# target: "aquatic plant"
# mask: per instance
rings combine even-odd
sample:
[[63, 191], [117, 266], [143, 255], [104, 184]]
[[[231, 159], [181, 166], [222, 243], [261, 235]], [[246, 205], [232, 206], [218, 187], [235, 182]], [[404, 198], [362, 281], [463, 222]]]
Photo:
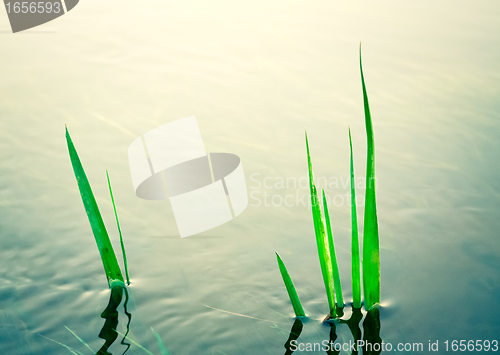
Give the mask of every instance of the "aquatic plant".
[[128, 266], [126, 254], [121, 230], [120, 226], [117, 212], [111, 186], [109, 175], [107, 169], [106, 172], [107, 178], [109, 189], [109, 190], [112, 202], [116, 221], [120, 239], [120, 244], [121, 246], [123, 259], [127, 282], [127, 285], [130, 285], [129, 275], [128, 270]]
[[323, 206], [325, 217], [326, 228], [328, 237], [329, 248], [333, 274], [334, 287], [336, 298], [336, 306], [343, 309], [344, 305], [341, 284], [340, 274], [337, 261], [334, 244], [333, 235], [327, 202], [324, 190], [322, 190], [323, 200]]
[[[376, 304], [380, 303], [380, 267], [379, 242], [375, 186], [376, 188], [374, 141], [373, 127], [362, 66], [361, 51], [360, 46], [360, 68], [367, 140], [367, 158], [366, 183], [363, 240], [363, 259], [362, 263], [363, 275], [364, 304], [365, 310], [369, 311], [373, 309]], [[305, 137], [307, 156], [309, 181], [314, 228], [320, 264], [329, 306], [329, 314], [326, 319], [342, 315], [344, 306], [340, 275], [336, 256], [332, 229], [325, 191], [322, 190], [324, 219], [321, 210], [314, 178], [308, 139], [306, 131]], [[361, 309], [361, 283], [360, 260], [355, 187], [353, 153], [351, 132], [349, 127], [350, 167], [351, 197], [351, 267], [353, 302], [353, 308]], [[285, 269], [281, 261], [280, 270]], [[278, 257], [279, 264], [281, 259]]]
[[311, 158], [309, 148], [307, 133], [305, 135], [306, 142], [308, 165], [309, 181], [314, 228], [317, 245], [319, 259], [329, 306], [329, 314], [332, 318], [336, 315], [335, 308], [335, 301], [333, 281], [333, 276], [331, 256], [329, 248], [329, 243], [325, 231], [325, 227], [320, 207], [316, 186], [315, 187]]
[[302, 306], [294, 285], [286, 267], [278, 253], [276, 253], [278, 263], [280, 271], [292, 305], [293, 309], [295, 313], [296, 317], [304, 317], [305, 313]]
[[[68, 130], [66, 126], [66, 137], [70, 158], [81, 196], [102, 260], [109, 287], [111, 289], [109, 302], [105, 310], [101, 313], [101, 317], [105, 319], [105, 323], [98, 336], [106, 341], [101, 348], [95, 354], [109, 354], [107, 351], [120, 334], [123, 338], [121, 344], [126, 346], [124, 353], [130, 348], [130, 345], [124, 341], [128, 340], [135, 345], [148, 354], [154, 355], [145, 348], [128, 337], [131, 319], [131, 314], [127, 309], [127, 304], [129, 300], [129, 293], [125, 285], [124, 281], [114, 250], [112, 246], [93, 193], [81, 162]], [[106, 170], [107, 181], [116, 221], [119, 234], [127, 282], [127, 285], [130, 285], [126, 253], [114, 198], [108, 171]], [[128, 319], [126, 326], [126, 333], [122, 334], [116, 329], [118, 324], [118, 314], [117, 309], [121, 302], [125, 294], [124, 311]], [[156, 339], [161, 355], [168, 355], [169, 353], [161, 339], [160, 335], [151, 328], [151, 330]], [[96, 350], [90, 348], [88, 344], [79, 337], [70, 329], [66, 327], [83, 345], [93, 352]], [[74, 354], [80, 355], [80, 352], [71, 348], [64, 344], [48, 338], [48, 339], [57, 343], [65, 347]]]
[[[98, 350], [97, 354], [108, 354], [107, 349], [113, 344], [117, 337], [116, 327], [118, 323], [118, 315], [117, 308], [121, 302], [123, 293], [127, 297], [124, 306], [125, 313], [128, 317], [127, 330], [126, 334], [128, 334], [131, 318], [131, 314], [127, 311], [127, 304], [129, 297], [120, 268], [101, 215], [89, 182], [67, 128], [66, 126], [66, 137], [70, 158], [81, 196], [101, 257], [108, 283], [108, 285], [111, 290], [109, 304], [100, 316], [105, 319], [105, 324], [98, 336], [105, 340], [105, 344]], [[120, 236], [120, 240], [126, 272], [127, 284], [130, 284], [125, 249], [108, 172], [106, 171], [109, 189], [118, 229]], [[124, 343], [125, 336], [121, 343], [130, 347], [130, 344]]]
[[120, 282], [124, 285], [124, 280], [106, 229], [90, 185], [68, 130], [66, 126], [66, 137], [70, 158], [81, 196], [91, 227], [101, 258], [107, 279], [108, 285], [111, 289], [113, 284], [114, 285]]
[[380, 303], [380, 267], [379, 244], [378, 225], [376, 203], [376, 197], [375, 186], [376, 188], [375, 169], [374, 134], [368, 99], [362, 67], [361, 52], [361, 45], [360, 47], [360, 69], [362, 85], [366, 132], [367, 138], [367, 158], [366, 179], [365, 202], [363, 240], [363, 262], [362, 260], [363, 274], [364, 306], [367, 311], [377, 303]]
[[361, 285], [360, 264], [359, 241], [358, 235], [357, 214], [356, 204], [355, 183], [353, 155], [351, 132], [349, 127], [350, 162], [350, 173], [351, 195], [351, 266], [352, 282], [353, 304], [353, 308], [361, 308]]

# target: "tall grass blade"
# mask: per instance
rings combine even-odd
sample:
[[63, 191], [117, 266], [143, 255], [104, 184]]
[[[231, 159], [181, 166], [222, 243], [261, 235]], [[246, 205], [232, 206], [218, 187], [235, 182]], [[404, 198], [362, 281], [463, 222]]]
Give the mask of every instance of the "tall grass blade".
[[365, 309], [368, 310], [376, 303], [380, 303], [380, 267], [379, 244], [378, 226], [376, 206], [376, 194], [375, 189], [376, 185], [375, 174], [375, 164], [374, 141], [373, 127], [362, 67], [361, 54], [361, 44], [360, 47], [360, 67], [364, 106], [366, 131], [367, 137], [367, 158], [366, 181], [365, 206], [363, 240], [363, 259], [362, 263], [363, 271], [363, 282]]
[[157, 344], [160, 350], [161, 355], [170, 355], [165, 346], [159, 334], [151, 327], [151, 330], [157, 341]]
[[336, 315], [333, 282], [332, 268], [330, 256], [329, 247], [322, 216], [316, 187], [314, 181], [312, 166], [309, 149], [307, 134], [307, 131], [305, 135], [306, 140], [307, 154], [308, 161], [309, 181], [311, 197], [311, 202], [314, 226], [319, 258], [321, 268], [330, 311], [330, 316], [333, 317]]
[[111, 198], [114, 210], [115, 217], [119, 234], [120, 238], [120, 243], [122, 251], [123, 258], [126, 277], [127, 281], [127, 285], [130, 285], [129, 275], [128, 270], [128, 266], [126, 254], [123, 239], [121, 230], [117, 213], [116, 206], [115, 204], [112, 190], [109, 175], [107, 169], [106, 171], [107, 179]]
[[353, 303], [354, 308], [361, 308], [361, 286], [360, 263], [359, 240], [358, 236], [357, 213], [356, 205], [355, 182], [354, 170], [353, 155], [351, 132], [349, 127], [350, 160], [351, 198], [351, 215], [352, 227], [351, 250], [352, 261], [351, 265], [352, 273], [352, 281]]
[[67, 128], [66, 129], [66, 138], [70, 157], [74, 172], [86, 212], [96, 241], [101, 256], [109, 287], [114, 279], [123, 282], [123, 278], [114, 252], [96, 202], [88, 180]]
[[330, 218], [325, 193], [322, 189], [323, 201], [323, 206], [325, 217], [326, 227], [328, 239], [329, 246], [330, 256], [332, 267], [334, 287], [336, 298], [337, 303], [337, 307], [342, 308], [344, 307], [340, 275], [335, 250]]
[[278, 253], [276, 253], [278, 263], [280, 271], [288, 293], [294, 312], [297, 317], [304, 317], [305, 313], [302, 306], [292, 280], [286, 268], [286, 267]]

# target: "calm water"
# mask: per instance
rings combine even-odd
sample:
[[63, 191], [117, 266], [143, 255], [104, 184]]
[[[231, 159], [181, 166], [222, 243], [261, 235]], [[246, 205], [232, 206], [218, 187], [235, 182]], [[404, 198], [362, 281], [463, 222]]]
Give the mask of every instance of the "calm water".
[[[496, 0], [470, 3], [452, 1], [407, 3], [395, 1], [358, 2], [250, 1], [142, 1], [83, 1], [65, 17], [13, 36], [5, 13], [1, 11], [0, 104], [0, 354], [70, 354], [68, 350], [44, 336], [86, 353], [91, 354], [65, 327], [69, 328], [95, 349], [104, 343], [97, 337], [104, 321], [100, 316], [110, 297], [101, 264], [70, 165], [64, 135], [64, 124], [68, 124], [115, 247], [120, 247], [104, 173], [109, 169], [127, 248], [135, 306], [132, 312], [131, 337], [155, 354], [160, 354], [150, 327], [156, 329], [172, 354], [282, 354], [294, 320], [273, 252], [280, 252], [293, 278], [310, 319], [304, 326], [299, 342], [320, 342], [329, 338], [330, 327], [319, 322], [328, 311], [317, 255], [310, 212], [303, 202], [308, 189], [292, 183], [306, 176], [304, 129], [308, 129], [316, 177], [323, 177], [332, 200], [331, 212], [346, 300], [350, 300], [350, 209], [345, 201], [349, 164], [347, 127], [352, 129], [357, 177], [363, 178], [366, 148], [358, 60], [358, 44], [363, 41], [363, 61], [375, 128], [382, 277], [381, 337], [385, 342], [398, 343], [440, 341], [442, 354], [445, 340], [500, 340], [498, 297], [500, 293], [500, 184], [499, 180], [500, 122], [500, 6]], [[128, 166], [127, 147], [138, 136], [163, 124], [195, 113], [208, 151], [236, 153], [242, 160], [250, 196], [248, 209], [231, 222], [199, 235], [180, 240], [169, 202], [142, 201], [135, 196]], [[337, 326], [338, 343], [352, 339], [347, 325]], [[117, 341], [109, 351], [120, 355], [125, 348]], [[121, 309], [119, 331], [124, 332], [126, 318]], [[145, 353], [134, 345], [128, 353]]]

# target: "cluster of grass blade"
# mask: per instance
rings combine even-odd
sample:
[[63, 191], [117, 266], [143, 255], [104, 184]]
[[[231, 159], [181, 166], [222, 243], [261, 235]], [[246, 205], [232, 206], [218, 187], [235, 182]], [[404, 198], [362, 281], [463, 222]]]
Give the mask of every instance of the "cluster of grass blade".
[[340, 274], [336, 257], [333, 236], [327, 202], [324, 190], [322, 191], [323, 199], [323, 209], [325, 218], [323, 218], [317, 194], [317, 189], [315, 185], [312, 164], [307, 135], [305, 134], [306, 144], [311, 202], [314, 226], [319, 258], [329, 306], [329, 313], [328, 318], [336, 317], [344, 306], [341, 285]]
[[[81, 162], [68, 130], [66, 126], [66, 137], [70, 158], [81, 196], [101, 257], [108, 283], [111, 292], [110, 303], [101, 316], [107, 320], [100, 334], [106, 343], [97, 353], [107, 353], [107, 347], [114, 342], [114, 337], [113, 333], [119, 334], [123, 336], [122, 345], [129, 345], [123, 342], [128, 340], [135, 345], [148, 354], [153, 355], [152, 353], [128, 337], [128, 331], [131, 318], [131, 314], [127, 312], [128, 292], [125, 286], [124, 281], [114, 250], [112, 246], [89, 182]], [[107, 181], [120, 239], [126, 277], [127, 285], [130, 285], [126, 253], [110, 180], [108, 171], [106, 170]], [[113, 325], [118, 323], [116, 309], [121, 301], [123, 290], [126, 296], [124, 308], [128, 318], [127, 328], [127, 332], [123, 334], [116, 330]], [[161, 354], [165, 355], [169, 354], [159, 335], [151, 328], [152, 332], [156, 339]], [[77, 336], [74, 332], [67, 328], [85, 347], [95, 353], [95, 349], [91, 349], [87, 343]], [[80, 355], [82, 353], [56, 341], [55, 342], [65, 347], [74, 354]]]
[[306, 132], [306, 142], [308, 165], [309, 180], [313, 220], [317, 246], [319, 259], [322, 273], [329, 306], [329, 316], [335, 316], [335, 303], [334, 288], [332, 264], [329, 241], [326, 233], [325, 232], [325, 227], [315, 184], [314, 179], [307, 135]]
[[[114, 251], [93, 193], [85, 172], [68, 130], [66, 126], [66, 137], [70, 158], [81, 196], [91, 227], [103, 264], [109, 288], [114, 284], [121, 282], [123, 284], [124, 280]], [[124, 256], [125, 270], [127, 270], [127, 283], [129, 284], [125, 252], [117, 215], [108, 174], [108, 182], [119, 231], [122, 248]]]
[[[378, 228], [376, 204], [375, 183], [374, 137], [371, 117], [361, 61], [361, 46], [360, 48], [360, 67], [367, 139], [367, 161], [363, 245], [363, 259], [362, 263], [363, 275], [364, 304], [365, 310], [369, 310], [380, 301], [380, 265]], [[327, 202], [324, 190], [322, 190], [324, 219], [321, 209], [314, 179], [307, 132], [305, 136], [306, 143], [309, 179], [313, 220], [319, 259], [329, 306], [329, 318], [338, 316], [342, 316], [344, 304], [339, 270], [336, 256], [332, 229]], [[351, 199], [351, 224], [352, 228], [351, 243], [351, 263], [353, 303], [353, 307], [357, 309], [361, 308], [361, 275], [360, 250], [358, 232], [353, 154], [351, 133], [349, 128], [350, 164]], [[278, 254], [278, 264], [290, 298], [296, 316], [303, 316], [303, 309], [291, 279], [281, 259]]]

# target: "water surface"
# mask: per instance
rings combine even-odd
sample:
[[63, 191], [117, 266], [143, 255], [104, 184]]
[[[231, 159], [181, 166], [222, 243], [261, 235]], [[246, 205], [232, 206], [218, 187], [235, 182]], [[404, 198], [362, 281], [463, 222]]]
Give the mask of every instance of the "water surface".
[[[109, 169], [128, 253], [135, 305], [130, 337], [156, 354], [160, 353], [149, 327], [156, 329], [172, 354], [281, 354], [295, 320], [273, 254], [278, 250], [289, 269], [310, 319], [305, 323], [299, 340], [317, 343], [329, 338], [330, 327], [319, 322], [328, 311], [316, 250], [310, 211], [301, 201], [308, 188], [278, 182], [306, 177], [304, 129], [308, 131], [316, 176], [345, 182], [349, 175], [347, 126], [352, 129], [357, 177], [363, 177], [366, 149], [357, 47], [362, 39], [364, 67], [375, 130], [382, 278], [381, 338], [391, 343], [498, 339], [500, 328], [498, 307], [500, 254], [499, 232], [500, 64], [500, 7], [496, 1], [469, 3], [452, 1], [407, 3], [392, 1], [363, 2], [301, 1], [206, 2], [86, 0], [67, 15], [34, 30], [12, 35], [5, 15], [1, 15], [0, 152], [0, 350], [6, 354], [67, 354], [69, 350], [43, 337], [47, 337], [82, 351], [88, 351], [64, 326], [71, 329], [93, 348], [100, 348], [104, 341], [97, 336], [105, 321], [100, 316], [110, 297], [98, 254], [73, 175], [64, 138], [64, 124], [69, 127], [116, 249], [119, 245], [104, 169]], [[196, 114], [207, 151], [236, 153], [242, 160], [251, 202], [244, 214], [218, 228], [180, 240], [169, 202], [140, 201], [133, 192], [126, 149], [136, 137], [162, 124]], [[349, 191], [341, 184], [328, 186], [327, 192], [332, 198], [331, 215], [346, 300], [350, 300], [350, 208], [338, 198]], [[352, 339], [348, 326], [337, 326], [338, 343]], [[109, 351], [119, 355], [125, 348], [117, 342]], [[287, 195], [297, 196], [290, 207], [281, 202]], [[119, 330], [123, 332], [125, 319], [121, 309]], [[142, 353], [133, 345], [128, 353]]]

